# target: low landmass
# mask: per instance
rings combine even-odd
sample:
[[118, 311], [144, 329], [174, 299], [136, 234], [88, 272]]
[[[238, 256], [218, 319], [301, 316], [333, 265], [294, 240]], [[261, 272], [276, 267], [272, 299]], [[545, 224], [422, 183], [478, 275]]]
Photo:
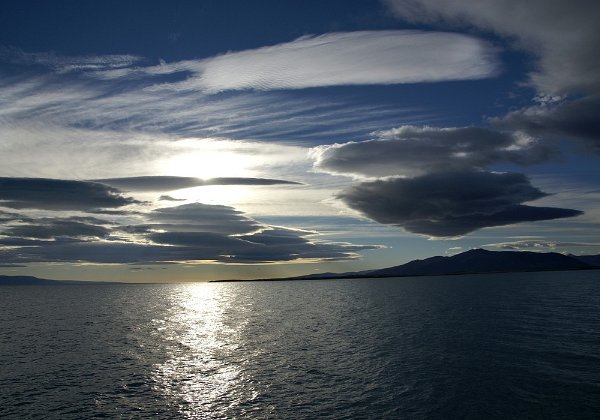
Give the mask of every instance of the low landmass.
[[0, 275], [0, 286], [4, 285], [8, 286], [15, 285], [70, 285], [93, 284], [108, 284], [105, 282], [86, 281], [68, 280], [53, 280], [40, 278], [32, 276], [16, 276]]
[[44, 279], [31, 276], [14, 276], [0, 275], [0, 285], [47, 285], [62, 284], [63, 282], [61, 281]]
[[498, 273], [519, 272], [585, 270], [600, 269], [600, 255], [580, 256], [566, 255], [558, 253], [545, 253], [522, 251], [490, 251], [482, 249], [475, 249], [452, 256], [436, 256], [420, 260], [414, 260], [406, 264], [380, 269], [356, 272], [334, 273], [323, 273], [292, 277], [272, 279], [242, 280], [218, 280], [214, 282], [243, 281], [303, 280], [320, 279], [357, 278], [372, 278], [422, 276]]

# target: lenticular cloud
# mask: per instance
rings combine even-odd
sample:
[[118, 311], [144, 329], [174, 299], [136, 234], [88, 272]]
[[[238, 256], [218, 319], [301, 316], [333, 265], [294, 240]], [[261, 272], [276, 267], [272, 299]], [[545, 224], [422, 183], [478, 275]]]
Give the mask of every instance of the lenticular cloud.
[[484, 41], [465, 35], [450, 33], [414, 31], [356, 31], [324, 34], [320, 36], [308, 36], [286, 43], [255, 49], [229, 53], [200, 61], [175, 64], [174, 66], [197, 73], [200, 77], [192, 77], [186, 82], [208, 92], [251, 89], [257, 90], [296, 89], [327, 86], [392, 84], [479, 79], [494, 76], [497, 71], [495, 49]]

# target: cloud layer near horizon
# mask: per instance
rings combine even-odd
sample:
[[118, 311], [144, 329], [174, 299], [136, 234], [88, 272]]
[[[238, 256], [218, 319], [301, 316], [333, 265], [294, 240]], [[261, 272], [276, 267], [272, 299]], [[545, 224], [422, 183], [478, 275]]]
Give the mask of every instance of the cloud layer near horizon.
[[[269, 225], [257, 221], [230, 206], [193, 203], [170, 207], [150, 209], [139, 206], [134, 211], [120, 209], [125, 206], [141, 203], [135, 199], [123, 196], [119, 190], [96, 182], [29, 178], [0, 178], [0, 207], [8, 207], [18, 211], [0, 211], [0, 260], [10, 265], [43, 262], [133, 263], [138, 264], [220, 262], [225, 263], [269, 263], [289, 261], [338, 261], [358, 258], [358, 251], [378, 248], [378, 246], [322, 241], [317, 232]], [[151, 178], [150, 183], [154, 188], [164, 180]]]

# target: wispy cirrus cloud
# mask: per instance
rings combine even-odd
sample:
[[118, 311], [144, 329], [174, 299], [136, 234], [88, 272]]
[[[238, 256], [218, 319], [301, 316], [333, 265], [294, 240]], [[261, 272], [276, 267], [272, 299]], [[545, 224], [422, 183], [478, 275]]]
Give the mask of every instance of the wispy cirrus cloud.
[[[423, 123], [435, 121], [440, 116], [409, 104], [403, 107], [384, 103], [367, 104], [352, 97], [331, 96], [325, 99], [308, 91], [292, 96], [277, 90], [328, 86], [431, 82], [447, 80], [467, 80], [494, 76], [497, 70], [494, 48], [485, 42], [466, 35], [409, 31], [365, 31], [307, 36], [291, 42], [212, 57], [152, 66], [135, 56], [68, 57], [50, 53], [29, 53], [12, 48], [3, 48], [0, 61], [12, 71], [2, 67], [3, 76], [0, 82], [0, 116], [4, 123], [0, 135], [5, 138], [20, 136], [12, 131], [22, 129], [31, 133], [37, 129], [45, 132], [50, 127], [122, 133], [158, 133], [178, 136], [244, 138], [280, 141], [311, 142], [363, 136], [370, 132], [409, 121]], [[236, 95], [210, 95], [217, 90], [237, 90]]]
[[99, 55], [77, 56], [66, 56], [50, 52], [26, 52], [14, 47], [0, 46], [0, 61], [16, 65], [36, 65], [49, 68], [58, 73], [97, 71], [101, 71], [128, 68], [143, 60], [142, 57], [124, 54], [122, 55]]
[[[161, 74], [185, 71], [189, 73], [188, 79], [174, 86], [188, 89], [193, 88], [207, 92], [251, 89], [256, 90], [299, 89], [315, 87], [353, 85], [380, 85], [479, 79], [494, 76], [498, 71], [495, 49], [486, 42], [471, 36], [452, 33], [390, 30], [386, 31], [363, 31], [330, 33], [317, 36], [305, 36], [293, 41], [261, 48], [228, 53], [196, 61], [187, 61], [142, 69], [148, 74]], [[124, 71], [105, 72], [102, 77], [124, 75]]]
[[30, 132], [38, 129], [44, 131], [49, 127], [63, 127], [72, 130], [90, 130], [120, 133], [139, 133], [195, 137], [225, 137], [229, 138], [314, 143], [324, 138], [339, 139], [360, 136], [387, 126], [393, 126], [406, 121], [433, 122], [440, 116], [411, 104], [401, 107], [385, 103], [365, 104], [351, 96], [330, 96], [325, 98], [312, 92], [306, 92], [292, 97], [284, 92], [238, 92], [234, 95], [207, 95], [194, 88], [175, 87], [177, 82], [156, 85], [153, 77], [128, 80], [102, 80], [49, 73], [27, 73], [26, 65], [18, 75], [7, 75], [0, 79], [0, 117], [4, 122], [1, 135], [6, 138], [13, 136], [12, 131], [21, 127]]

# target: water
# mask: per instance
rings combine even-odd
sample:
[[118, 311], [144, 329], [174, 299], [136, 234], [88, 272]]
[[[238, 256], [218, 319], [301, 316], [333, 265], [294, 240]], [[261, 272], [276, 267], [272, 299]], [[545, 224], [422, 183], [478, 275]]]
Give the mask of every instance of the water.
[[293, 419], [335, 418], [480, 419], [534, 418], [597, 419], [600, 412], [600, 271], [585, 272], [284, 282], [151, 285], [24, 286], [0, 288], [0, 418], [270, 418]]

